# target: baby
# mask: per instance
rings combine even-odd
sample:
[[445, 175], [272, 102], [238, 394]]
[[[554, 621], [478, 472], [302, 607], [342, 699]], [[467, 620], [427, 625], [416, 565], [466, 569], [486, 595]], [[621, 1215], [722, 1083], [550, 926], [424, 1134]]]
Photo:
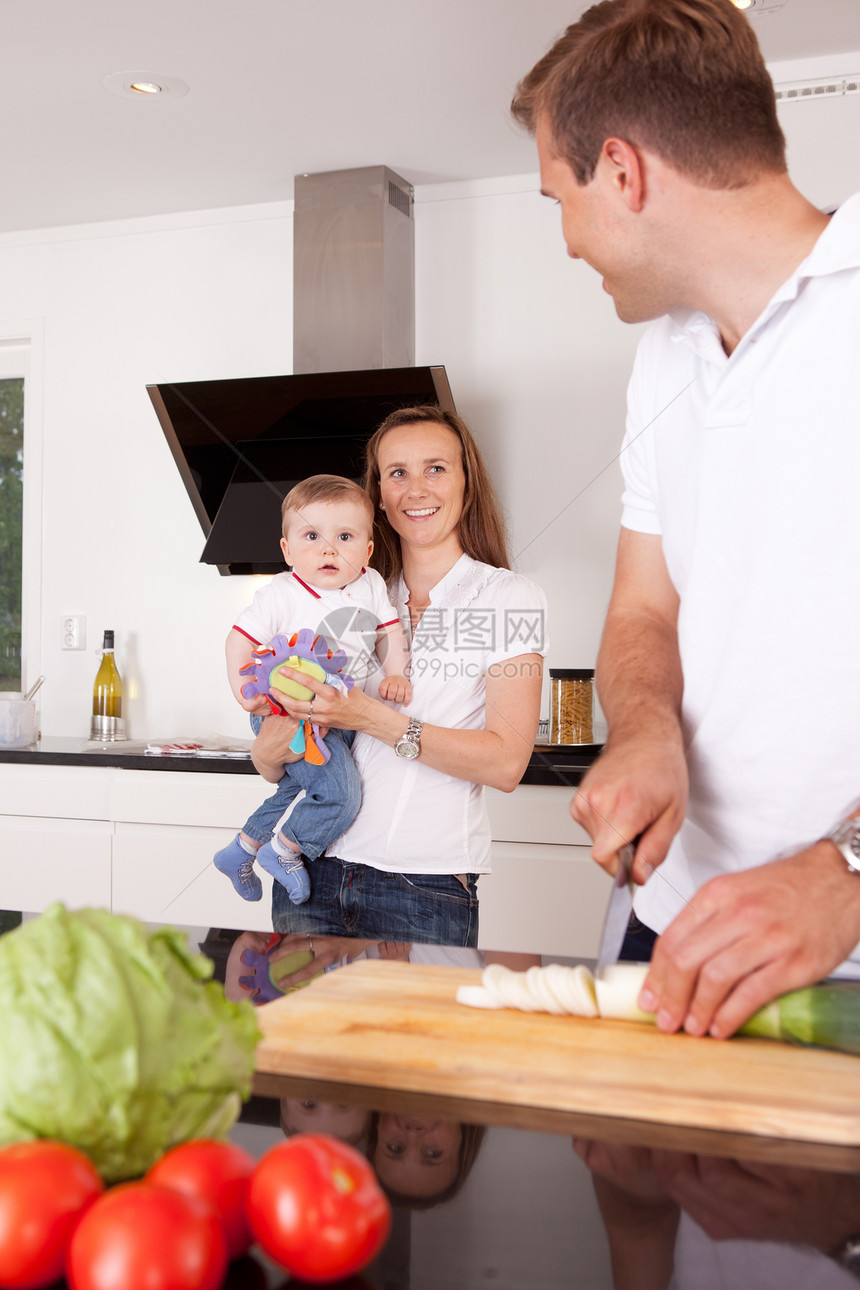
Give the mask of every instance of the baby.
[[[379, 697], [405, 706], [411, 699], [408, 643], [381, 576], [365, 566], [372, 552], [373, 506], [361, 486], [341, 476], [315, 475], [295, 486], [283, 501], [281, 550], [291, 571], [279, 574], [257, 592], [252, 604], [239, 615], [226, 641], [228, 675], [235, 698], [250, 714], [255, 735], [269, 706], [265, 696], [243, 697], [241, 669], [251, 663], [253, 651], [277, 635], [290, 636], [298, 630], [312, 628], [313, 634], [325, 637], [330, 651], [342, 649], [348, 659], [343, 669], [362, 690], [378, 660], [386, 674], [379, 686]], [[310, 895], [310, 879], [302, 857], [314, 860], [351, 824], [360, 804], [360, 780], [349, 750], [355, 732], [330, 729], [324, 738], [331, 757], [324, 765], [310, 765], [307, 761], [289, 762], [275, 791], [251, 816], [235, 839], [213, 857], [216, 867], [230, 878], [237, 892], [246, 900], [260, 900], [263, 886], [253, 868], [255, 856], [264, 870], [285, 886], [294, 905], [304, 903]]]

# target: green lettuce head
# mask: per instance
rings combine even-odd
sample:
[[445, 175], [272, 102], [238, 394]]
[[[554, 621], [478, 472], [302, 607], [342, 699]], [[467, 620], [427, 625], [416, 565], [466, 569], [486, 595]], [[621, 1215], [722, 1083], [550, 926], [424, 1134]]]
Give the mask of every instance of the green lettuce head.
[[259, 1034], [252, 1004], [227, 1002], [221, 987], [210, 980], [213, 965], [204, 956], [191, 954], [183, 933], [167, 927], [152, 932], [135, 919], [96, 909], [69, 911], [57, 903], [39, 917], [0, 937], [0, 1145], [36, 1138], [58, 1139], [85, 1151], [107, 1183], [139, 1176], [170, 1146], [195, 1137], [225, 1135], [238, 1117], [242, 1100], [250, 1095], [254, 1052]]

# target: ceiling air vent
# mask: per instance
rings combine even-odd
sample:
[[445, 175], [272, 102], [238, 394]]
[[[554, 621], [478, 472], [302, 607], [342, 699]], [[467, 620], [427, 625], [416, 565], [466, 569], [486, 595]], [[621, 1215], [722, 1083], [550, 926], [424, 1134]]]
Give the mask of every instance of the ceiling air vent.
[[775, 83], [775, 95], [778, 102], [793, 102], [845, 96], [860, 93], [860, 74], [820, 78], [793, 82]]
[[396, 184], [389, 180], [388, 189], [388, 196], [389, 204], [408, 218], [412, 218], [412, 202], [411, 189], [407, 191], [401, 188]]

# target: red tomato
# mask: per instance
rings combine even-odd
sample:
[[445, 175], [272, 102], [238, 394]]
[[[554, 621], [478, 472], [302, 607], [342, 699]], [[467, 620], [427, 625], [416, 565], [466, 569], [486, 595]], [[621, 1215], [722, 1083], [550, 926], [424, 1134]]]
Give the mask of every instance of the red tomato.
[[221, 1221], [227, 1242], [229, 1259], [233, 1260], [246, 1253], [253, 1239], [247, 1216], [246, 1199], [249, 1179], [255, 1164], [253, 1157], [241, 1147], [224, 1141], [201, 1139], [187, 1142], [170, 1150], [151, 1167], [146, 1176], [149, 1182], [201, 1198], [215, 1211]]
[[74, 1233], [69, 1252], [67, 1274], [72, 1290], [131, 1290], [132, 1286], [147, 1290], [219, 1290], [227, 1265], [226, 1240], [215, 1212], [200, 1199], [147, 1182], [123, 1183], [104, 1194], [87, 1211]]
[[261, 1158], [252, 1174], [248, 1196], [248, 1208], [252, 1229], [264, 1252], [292, 1273], [314, 1283], [332, 1281], [354, 1274], [374, 1258], [384, 1244], [391, 1226], [391, 1208], [368, 1161], [356, 1149], [337, 1139], [322, 1134], [299, 1134], [271, 1149]]
[[0, 1285], [16, 1290], [33, 1290], [50, 1285], [63, 1275], [68, 1246], [79, 1218], [102, 1190], [103, 1184], [93, 1165], [80, 1151], [61, 1143], [44, 1139], [12, 1145], [0, 1151]]

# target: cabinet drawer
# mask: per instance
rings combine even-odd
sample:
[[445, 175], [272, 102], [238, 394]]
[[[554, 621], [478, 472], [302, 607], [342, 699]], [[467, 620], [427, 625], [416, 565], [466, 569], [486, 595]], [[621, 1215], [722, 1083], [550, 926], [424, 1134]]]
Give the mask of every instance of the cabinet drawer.
[[4, 860], [0, 872], [0, 908], [37, 913], [59, 899], [71, 908], [90, 906], [111, 908], [111, 857], [112, 827], [106, 822], [28, 818], [3, 816], [0, 820], [0, 851]]
[[19, 765], [4, 764], [0, 776], [0, 814], [14, 816], [42, 816], [86, 820], [110, 820], [110, 787], [113, 771], [109, 768]]
[[147, 921], [249, 930], [271, 931], [271, 877], [258, 869], [263, 885], [263, 896], [259, 902], [246, 902], [235, 892], [229, 879], [215, 869], [212, 860], [214, 853], [233, 838], [237, 829], [222, 829], [120, 823], [116, 825], [113, 843], [113, 908], [116, 912], [132, 914]]
[[229, 828], [237, 832], [251, 813], [275, 788], [256, 775], [153, 771], [117, 770], [111, 785], [111, 818], [118, 821], [215, 828]]
[[481, 949], [516, 951], [580, 958], [595, 958], [613, 880], [591, 859], [588, 847], [494, 842], [492, 848], [493, 873], [479, 879], [479, 944]]
[[504, 842], [547, 843], [563, 845], [591, 845], [589, 835], [570, 817], [570, 804], [574, 792], [574, 788], [520, 784], [511, 795], [492, 789], [485, 789], [486, 799], [493, 839]]

